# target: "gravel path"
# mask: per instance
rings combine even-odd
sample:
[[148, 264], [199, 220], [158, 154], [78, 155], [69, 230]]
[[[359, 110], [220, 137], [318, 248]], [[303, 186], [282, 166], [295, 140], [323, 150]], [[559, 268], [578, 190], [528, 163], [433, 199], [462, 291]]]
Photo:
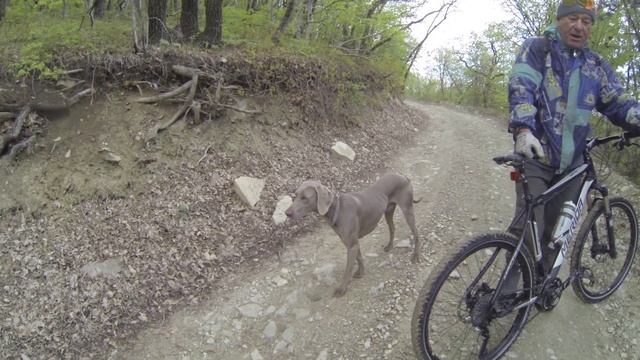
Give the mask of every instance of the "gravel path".
[[[513, 192], [507, 169], [496, 165], [490, 160], [492, 156], [508, 153], [512, 145], [504, 124], [497, 120], [465, 113], [441, 106], [409, 103], [425, 112], [428, 123], [418, 135], [414, 145], [393, 156], [387, 167], [411, 177], [417, 197], [424, 199], [416, 207], [417, 226], [423, 240], [423, 263], [416, 265], [410, 262], [410, 250], [404, 246], [410, 233], [400, 214], [396, 214], [397, 232], [396, 248], [387, 254], [382, 249], [388, 238], [384, 222], [361, 243], [368, 271], [362, 279], [354, 279], [345, 296], [335, 299], [332, 294], [345, 266], [346, 249], [327, 224], [300, 239], [277, 258], [264, 259], [223, 280], [220, 288], [210, 294], [209, 300], [177, 313], [160, 325], [141, 333], [132, 350], [112, 354], [113, 359], [413, 359], [410, 336], [410, 321], [417, 294], [433, 267], [453, 246], [478, 233], [505, 228], [513, 212]], [[638, 336], [640, 311], [638, 269], [637, 263], [626, 283], [610, 300], [595, 306], [581, 303], [570, 290], [566, 291], [558, 307], [549, 313], [540, 314], [529, 324], [505, 358], [516, 359], [639, 359]], [[620, 182], [613, 188], [638, 194], [636, 190]]]

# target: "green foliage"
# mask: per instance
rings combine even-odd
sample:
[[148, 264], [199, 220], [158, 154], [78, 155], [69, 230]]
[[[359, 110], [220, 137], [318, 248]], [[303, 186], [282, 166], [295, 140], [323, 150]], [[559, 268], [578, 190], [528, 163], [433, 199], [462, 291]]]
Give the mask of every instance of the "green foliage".
[[130, 43], [129, 22], [126, 18], [116, 16], [95, 22], [92, 28], [88, 17], [83, 20], [82, 1], [70, 1], [67, 5], [67, 18], [61, 18], [62, 2], [57, 0], [39, 2], [39, 9], [27, 7], [27, 3], [20, 2], [11, 4], [6, 20], [0, 23], [0, 62], [7, 64], [17, 77], [28, 76], [35, 76], [47, 78], [55, 78], [63, 68], [65, 55], [72, 53], [77, 54], [91, 54], [117, 52], [127, 48]]

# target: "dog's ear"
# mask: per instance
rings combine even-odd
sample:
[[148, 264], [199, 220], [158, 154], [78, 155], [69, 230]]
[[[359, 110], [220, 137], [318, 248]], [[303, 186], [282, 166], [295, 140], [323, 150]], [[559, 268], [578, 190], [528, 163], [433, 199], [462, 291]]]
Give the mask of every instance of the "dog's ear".
[[332, 197], [328, 188], [318, 182], [314, 184], [314, 189], [316, 190], [317, 198], [317, 210], [320, 215], [325, 215], [328, 211], [332, 203]]

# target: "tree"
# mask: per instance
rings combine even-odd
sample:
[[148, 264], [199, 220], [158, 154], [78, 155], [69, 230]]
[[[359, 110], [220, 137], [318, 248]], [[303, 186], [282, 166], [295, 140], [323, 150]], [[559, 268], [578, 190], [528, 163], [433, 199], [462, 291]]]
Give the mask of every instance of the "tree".
[[149, 44], [154, 45], [159, 44], [160, 40], [167, 37], [167, 29], [165, 22], [167, 11], [167, 0], [149, 0], [148, 5], [149, 27], [148, 25], [149, 39]]
[[0, 21], [2, 21], [5, 16], [6, 12], [6, 8], [8, 3], [8, 0], [0, 0]]
[[555, 20], [555, 15], [558, 1], [554, 0], [529, 1], [527, 0], [506, 0], [502, 2], [505, 9], [515, 17], [517, 35], [523, 40], [528, 38], [542, 35], [545, 28]]
[[185, 39], [189, 39], [196, 35], [199, 29], [198, 16], [198, 0], [182, 0], [181, 14], [180, 21], [180, 28], [183, 35]]
[[273, 42], [277, 44], [279, 41], [281, 35], [285, 30], [289, 24], [292, 18], [293, 11], [295, 7], [295, 0], [288, 0], [286, 10], [276, 31], [272, 37]]
[[217, 45], [222, 43], [222, 24], [223, 18], [222, 14], [223, 8], [223, 0], [205, 0], [205, 14], [206, 18], [205, 25], [205, 30], [199, 36], [200, 41], [210, 44]]

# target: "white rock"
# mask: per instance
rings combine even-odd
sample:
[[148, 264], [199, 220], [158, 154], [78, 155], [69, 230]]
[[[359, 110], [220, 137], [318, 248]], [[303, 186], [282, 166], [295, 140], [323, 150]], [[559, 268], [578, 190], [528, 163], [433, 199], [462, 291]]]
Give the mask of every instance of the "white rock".
[[320, 353], [316, 359], [317, 360], [327, 360], [328, 358], [328, 349], [323, 349]]
[[278, 341], [274, 349], [273, 353], [276, 354], [285, 351], [289, 345], [286, 341], [282, 340], [281, 340], [279, 341]]
[[262, 309], [259, 304], [251, 303], [250, 304], [246, 304], [238, 307], [239, 312], [245, 317], [256, 318], [259, 316], [260, 312]]
[[279, 197], [279, 199], [273, 214], [272, 217], [273, 222], [277, 225], [284, 223], [287, 219], [285, 212], [287, 208], [291, 205], [293, 201], [291, 197], [287, 195]]
[[234, 182], [234, 190], [242, 200], [250, 206], [254, 207], [259, 200], [260, 196], [265, 184], [264, 180], [250, 177], [243, 176], [238, 178]]
[[292, 344], [295, 336], [295, 332], [294, 328], [290, 327], [287, 327], [283, 333], [281, 338], [289, 344]]
[[412, 248], [411, 240], [409, 239], [404, 239], [402, 240], [397, 242], [395, 245], [396, 248]]
[[90, 278], [95, 278], [100, 275], [110, 278], [117, 277], [122, 270], [122, 260], [118, 258], [114, 258], [99, 263], [95, 262], [89, 263], [83, 266], [80, 271]]
[[252, 353], [251, 354], [251, 360], [263, 360], [263, 358], [258, 350], [259, 349], [254, 349]]
[[275, 322], [276, 321], [270, 320], [267, 325], [263, 331], [263, 337], [267, 339], [271, 339], [275, 337], [277, 330], [277, 326]]
[[314, 269], [313, 274], [317, 280], [328, 285], [332, 285], [335, 281], [335, 276], [336, 264], [329, 263]]
[[288, 281], [280, 276], [276, 276], [271, 279], [271, 282], [277, 286], [277, 287], [281, 287], [287, 285]]
[[344, 157], [352, 161], [355, 159], [355, 153], [353, 149], [348, 145], [342, 142], [338, 141], [331, 147], [332, 152], [337, 155], [343, 157]]

